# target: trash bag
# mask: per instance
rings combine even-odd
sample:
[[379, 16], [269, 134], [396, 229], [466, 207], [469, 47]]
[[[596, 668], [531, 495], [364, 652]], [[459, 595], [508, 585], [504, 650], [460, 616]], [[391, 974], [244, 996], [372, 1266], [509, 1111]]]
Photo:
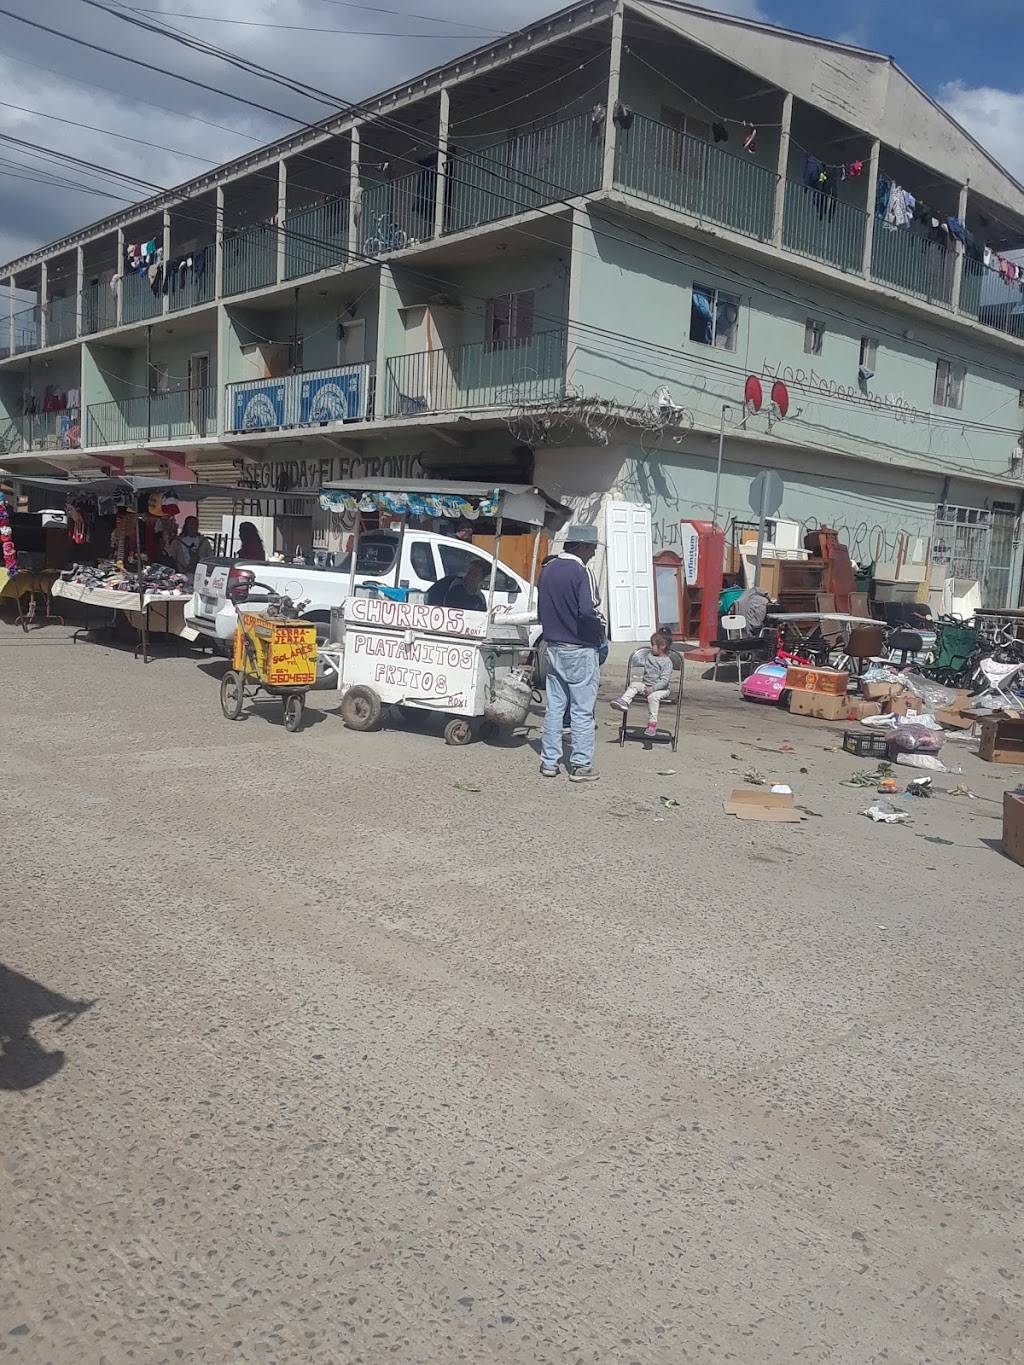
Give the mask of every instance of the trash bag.
[[924, 701], [929, 711], [941, 710], [952, 705], [958, 696], [956, 690], [944, 686], [929, 679], [917, 672], [907, 671], [900, 676], [906, 686]]
[[910, 723], [898, 725], [888, 740], [890, 749], [905, 752], [937, 753], [945, 742], [944, 733], [919, 724]]

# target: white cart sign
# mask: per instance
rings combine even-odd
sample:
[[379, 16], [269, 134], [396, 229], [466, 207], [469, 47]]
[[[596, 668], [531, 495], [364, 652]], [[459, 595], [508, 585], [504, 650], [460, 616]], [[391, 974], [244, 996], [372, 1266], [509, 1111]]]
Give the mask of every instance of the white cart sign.
[[366, 597], [353, 597], [344, 602], [344, 617], [349, 622], [405, 631], [421, 631], [436, 634], [482, 638], [487, 632], [487, 613], [391, 601], [384, 598]]

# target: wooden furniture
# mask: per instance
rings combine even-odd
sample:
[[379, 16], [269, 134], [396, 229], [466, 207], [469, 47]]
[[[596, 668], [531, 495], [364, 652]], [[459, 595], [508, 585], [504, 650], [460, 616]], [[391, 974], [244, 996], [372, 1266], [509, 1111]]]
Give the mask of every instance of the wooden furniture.
[[699, 597], [694, 604], [697, 610], [696, 620], [689, 621], [687, 595], [682, 558], [672, 551], [664, 550], [654, 556], [655, 601], [656, 621], [658, 628], [669, 632], [674, 640], [699, 638]]

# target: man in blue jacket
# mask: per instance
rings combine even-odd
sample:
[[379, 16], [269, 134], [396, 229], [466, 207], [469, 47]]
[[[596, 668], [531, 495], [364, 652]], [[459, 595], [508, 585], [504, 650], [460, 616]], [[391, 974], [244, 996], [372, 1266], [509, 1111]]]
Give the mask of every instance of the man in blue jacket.
[[599, 682], [598, 648], [603, 640], [603, 624], [596, 611], [586, 565], [596, 552], [598, 539], [597, 528], [591, 525], [569, 526], [564, 551], [546, 563], [538, 584], [538, 612], [547, 649], [546, 670], [547, 703], [543, 728], [541, 774], [546, 777], [557, 777], [563, 754], [562, 735], [564, 711], [569, 707], [571, 727], [570, 782], [590, 782], [598, 779], [593, 769], [595, 734], [594, 712]]

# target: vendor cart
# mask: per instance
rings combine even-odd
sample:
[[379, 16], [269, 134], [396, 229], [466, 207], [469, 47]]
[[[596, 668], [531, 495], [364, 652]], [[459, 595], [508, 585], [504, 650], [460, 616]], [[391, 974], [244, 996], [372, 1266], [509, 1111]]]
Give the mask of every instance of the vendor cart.
[[303, 604], [297, 606], [288, 598], [274, 595], [263, 584], [249, 585], [271, 593], [269, 605], [263, 612], [244, 611], [234, 602], [238, 618], [231, 668], [221, 678], [220, 697], [222, 712], [228, 720], [239, 720], [246, 700], [254, 700], [261, 691], [281, 701], [285, 728], [293, 734], [302, 723], [306, 694], [317, 678], [317, 645], [315, 625], [296, 618]]
[[[492, 738], [525, 722], [531, 700], [534, 674], [533, 646], [536, 635], [535, 587], [542, 533], [554, 534], [570, 517], [572, 511], [534, 486], [417, 482], [390, 482], [325, 484], [320, 499], [324, 510], [387, 514], [400, 520], [400, 538], [410, 517], [435, 519], [442, 525], [482, 519], [494, 525], [495, 541], [485, 611], [430, 605], [421, 595], [410, 593], [400, 581], [401, 543], [395, 561], [395, 582], [384, 595], [378, 585], [364, 593], [356, 588], [358, 525], [350, 559], [350, 581], [342, 612], [343, 625], [339, 674], [342, 718], [349, 729], [365, 731], [376, 728], [385, 706], [397, 708], [407, 719], [429, 712], [445, 716], [445, 742], [460, 746], [475, 737]], [[511, 610], [494, 606], [495, 583], [503, 533], [513, 526], [530, 528], [534, 536], [528, 601]]]

